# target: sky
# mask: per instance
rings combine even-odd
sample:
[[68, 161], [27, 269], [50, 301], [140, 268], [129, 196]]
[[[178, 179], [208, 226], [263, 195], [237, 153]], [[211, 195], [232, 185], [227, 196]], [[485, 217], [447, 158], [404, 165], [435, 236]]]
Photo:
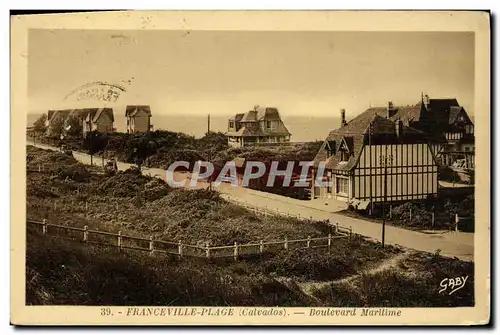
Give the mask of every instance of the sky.
[[28, 89], [29, 113], [42, 113], [49, 109], [104, 106], [102, 101], [78, 102], [74, 99], [63, 100], [68, 93], [86, 83], [99, 81], [122, 85], [127, 89], [112, 105], [119, 110], [128, 104], [145, 104], [151, 106], [153, 115], [193, 114], [231, 115], [248, 111], [255, 105], [277, 107], [282, 115], [326, 116], [339, 117], [341, 107], [346, 109], [347, 118], [353, 117], [371, 106], [386, 106], [389, 100], [396, 105], [416, 104], [420, 99], [421, 91], [433, 98], [456, 97], [470, 114], [474, 114], [474, 34], [465, 32], [327, 32], [153, 31], [30, 30], [28, 44]]

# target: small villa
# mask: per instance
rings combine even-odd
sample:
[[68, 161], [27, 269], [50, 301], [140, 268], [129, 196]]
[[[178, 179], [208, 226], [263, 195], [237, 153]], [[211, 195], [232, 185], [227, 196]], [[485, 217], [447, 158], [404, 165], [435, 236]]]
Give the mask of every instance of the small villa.
[[253, 110], [243, 113], [236, 114], [228, 120], [228, 129], [227, 133], [229, 146], [240, 147], [258, 144], [268, 144], [273, 145], [290, 141], [291, 134], [290, 133], [281, 119], [278, 109], [273, 107], [265, 107], [255, 106]]
[[127, 120], [127, 133], [143, 133], [148, 132], [152, 129], [151, 120], [151, 110], [150, 106], [144, 105], [128, 105], [126, 109], [125, 115]]
[[114, 116], [112, 108], [89, 108], [83, 124], [83, 134], [84, 136], [89, 132], [95, 131], [103, 133], [108, 133], [113, 131]]

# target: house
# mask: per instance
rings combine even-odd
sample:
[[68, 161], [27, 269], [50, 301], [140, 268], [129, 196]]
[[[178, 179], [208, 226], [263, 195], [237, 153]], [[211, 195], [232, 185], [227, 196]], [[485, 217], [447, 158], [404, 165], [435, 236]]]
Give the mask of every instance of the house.
[[[393, 106], [389, 113], [389, 119], [394, 121], [398, 119], [403, 120], [404, 124], [424, 132], [428, 135], [430, 143], [435, 153], [439, 164], [450, 166], [456, 159], [465, 159], [469, 168], [474, 168], [474, 125], [464, 108], [460, 106], [456, 98], [438, 99], [432, 99], [422, 93], [421, 99], [417, 104], [410, 106]], [[384, 107], [380, 107], [378, 113], [384, 113]]]
[[228, 129], [227, 133], [229, 145], [235, 147], [241, 147], [254, 144], [277, 144], [290, 141], [291, 135], [281, 119], [278, 109], [273, 107], [262, 107], [256, 106], [251, 110], [246, 113], [239, 113], [230, 118], [228, 122]]
[[75, 123], [78, 123], [78, 131], [80, 136], [83, 132], [83, 128], [85, 120], [87, 116], [91, 109], [74, 109], [69, 111], [69, 113], [65, 119], [64, 124], [64, 132], [67, 134], [73, 135], [77, 135], [77, 133], [75, 133]]
[[150, 106], [144, 105], [130, 105], [126, 107], [126, 111], [125, 115], [127, 119], [127, 133], [131, 133], [146, 132], [150, 131], [152, 127], [151, 122], [151, 111]]
[[107, 132], [113, 132], [114, 115], [112, 108], [89, 108], [85, 118], [83, 125], [83, 134], [84, 136], [89, 132], [95, 131], [104, 133]]
[[[425, 133], [404, 124], [403, 119], [391, 120], [393, 107], [390, 102], [386, 108], [370, 108], [350, 121], [345, 122], [345, 110], [341, 110], [341, 121], [340, 128], [331, 131], [315, 157], [312, 172], [312, 180], [318, 179], [324, 181], [323, 185], [311, 187], [311, 199], [318, 198], [331, 198], [351, 204], [360, 209], [364, 209], [371, 203], [375, 204], [381, 202], [385, 199], [390, 202], [422, 199], [437, 195], [438, 186], [437, 173], [438, 168], [433, 151], [428, 141], [428, 137]], [[388, 178], [385, 193], [384, 178]]]
[[68, 115], [70, 114], [71, 110], [49, 110], [47, 114], [47, 119], [46, 124], [47, 128], [46, 132], [47, 136], [59, 136], [63, 131], [64, 123]]

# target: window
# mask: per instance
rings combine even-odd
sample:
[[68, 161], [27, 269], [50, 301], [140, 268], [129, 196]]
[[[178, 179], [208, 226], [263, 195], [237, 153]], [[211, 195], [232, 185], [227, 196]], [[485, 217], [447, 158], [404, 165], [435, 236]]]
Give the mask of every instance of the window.
[[234, 123], [235, 122], [231, 121], [229, 123], [229, 128], [234, 128]]
[[343, 150], [341, 151], [340, 152], [340, 158], [341, 162], [345, 162], [348, 161], [349, 157], [349, 156], [348, 152], [347, 152]]
[[347, 178], [336, 178], [336, 190], [338, 194], [343, 194], [347, 195], [349, 191], [349, 179]]
[[270, 121], [266, 121], [266, 128], [269, 129], [272, 127], [272, 122]]

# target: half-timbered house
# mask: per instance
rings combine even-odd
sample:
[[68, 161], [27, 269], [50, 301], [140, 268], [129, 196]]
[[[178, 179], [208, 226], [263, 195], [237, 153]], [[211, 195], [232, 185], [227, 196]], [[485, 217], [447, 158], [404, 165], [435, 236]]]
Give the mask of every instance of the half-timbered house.
[[312, 173], [313, 180], [320, 179], [324, 182], [319, 186], [314, 185], [311, 190], [311, 198], [331, 198], [352, 204], [360, 209], [364, 209], [371, 203], [379, 203], [385, 200], [391, 202], [423, 199], [437, 195], [438, 187], [436, 160], [425, 133], [405, 125], [402, 120], [391, 121], [390, 116], [393, 106], [390, 104], [382, 113], [380, 108], [370, 108], [349, 122], [345, 122], [345, 111], [342, 109], [342, 119], [340, 128], [330, 132], [315, 158]]
[[463, 106], [460, 105], [456, 98], [447, 98], [437, 99], [431, 98], [426, 94], [421, 93], [421, 101], [413, 105], [405, 106], [393, 106], [389, 109], [382, 107], [375, 108], [380, 115], [388, 114], [387, 116], [391, 121], [402, 120], [403, 124], [421, 131], [427, 134], [431, 146], [436, 156], [438, 163], [444, 165], [450, 165], [457, 159], [466, 159], [468, 168], [474, 169], [474, 125]]

